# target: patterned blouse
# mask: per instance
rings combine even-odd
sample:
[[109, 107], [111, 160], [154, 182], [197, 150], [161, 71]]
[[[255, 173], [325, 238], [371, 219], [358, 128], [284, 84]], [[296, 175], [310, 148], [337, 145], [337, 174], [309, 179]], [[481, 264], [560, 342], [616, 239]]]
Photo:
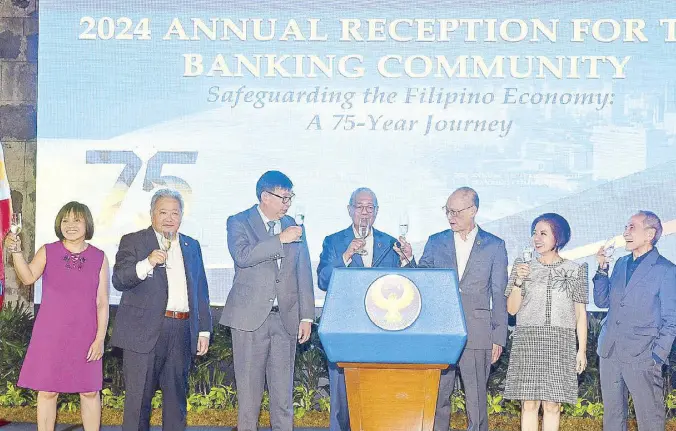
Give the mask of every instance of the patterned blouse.
[[[574, 329], [576, 325], [575, 310], [575, 303], [588, 303], [588, 263], [579, 264], [573, 261], [565, 259], [553, 264], [543, 264], [534, 258], [530, 263], [530, 274], [522, 286], [522, 295], [523, 299], [521, 307], [517, 314], [519, 326], [554, 326]], [[504, 296], [509, 296], [512, 290], [516, 276], [515, 266], [524, 262], [519, 257], [514, 263]]]

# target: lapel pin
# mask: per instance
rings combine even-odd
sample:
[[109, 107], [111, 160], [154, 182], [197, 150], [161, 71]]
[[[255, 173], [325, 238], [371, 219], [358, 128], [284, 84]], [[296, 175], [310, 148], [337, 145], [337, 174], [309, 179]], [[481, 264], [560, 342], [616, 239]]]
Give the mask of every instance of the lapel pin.
[[184, 246], [188, 246], [187, 242], [184, 242]]

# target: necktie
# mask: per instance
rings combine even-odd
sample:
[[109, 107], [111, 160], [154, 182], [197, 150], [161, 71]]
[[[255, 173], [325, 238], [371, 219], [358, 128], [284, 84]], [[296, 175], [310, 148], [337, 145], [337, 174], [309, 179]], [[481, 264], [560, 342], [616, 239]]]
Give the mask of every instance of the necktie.
[[274, 233], [275, 227], [275, 221], [269, 221], [267, 222], [268, 228], [268, 232], [269, 236], [273, 236], [276, 234]]

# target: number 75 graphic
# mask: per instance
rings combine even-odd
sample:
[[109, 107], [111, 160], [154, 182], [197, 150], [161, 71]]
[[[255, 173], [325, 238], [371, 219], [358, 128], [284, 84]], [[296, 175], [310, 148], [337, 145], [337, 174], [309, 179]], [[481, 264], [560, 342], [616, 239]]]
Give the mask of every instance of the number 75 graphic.
[[[106, 197], [102, 209], [101, 218], [104, 225], [108, 225], [120, 208], [128, 191], [141, 169], [143, 164], [141, 158], [132, 151], [121, 151], [87, 150], [86, 155], [86, 164], [118, 164], [124, 166], [114, 185], [110, 194]], [[150, 191], [157, 186], [162, 186], [179, 190], [187, 198], [192, 191], [188, 183], [182, 178], [175, 176], [161, 176], [162, 167], [166, 164], [184, 164], [188, 165], [196, 163], [198, 151], [176, 152], [159, 151], [148, 160], [142, 187], [143, 191]]]

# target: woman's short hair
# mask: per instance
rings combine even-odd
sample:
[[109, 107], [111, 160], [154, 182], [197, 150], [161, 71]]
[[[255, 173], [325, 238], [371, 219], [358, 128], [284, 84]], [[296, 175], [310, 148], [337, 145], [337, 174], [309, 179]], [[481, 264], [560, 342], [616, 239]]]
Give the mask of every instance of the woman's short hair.
[[83, 218], [85, 222], [85, 239], [88, 240], [92, 239], [94, 232], [94, 221], [89, 208], [84, 204], [75, 201], [71, 201], [62, 207], [57, 214], [54, 226], [55, 233], [59, 240], [64, 240], [64, 236], [61, 229], [61, 225], [64, 218], [71, 214], [71, 213], [77, 217]]
[[546, 213], [539, 216], [532, 222], [531, 229], [531, 233], [535, 233], [535, 228], [538, 223], [542, 221], [547, 223], [551, 228], [555, 241], [555, 250], [560, 250], [568, 243], [571, 237], [571, 229], [569, 224], [565, 218], [558, 214], [554, 213]]

